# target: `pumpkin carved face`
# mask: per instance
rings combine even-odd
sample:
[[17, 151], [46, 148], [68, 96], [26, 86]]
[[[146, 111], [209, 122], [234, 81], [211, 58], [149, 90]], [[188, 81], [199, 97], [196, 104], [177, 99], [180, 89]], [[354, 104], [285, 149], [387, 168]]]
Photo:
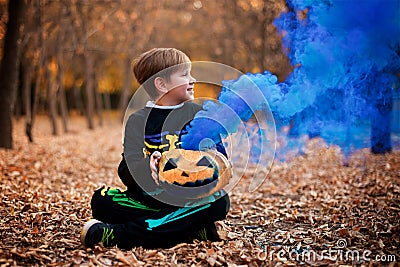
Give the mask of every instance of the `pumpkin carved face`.
[[190, 198], [195, 198], [204, 197], [212, 194], [221, 189], [228, 184], [229, 180], [232, 176], [230, 164], [223, 154], [216, 151], [198, 151], [179, 149], [174, 149], [163, 154], [160, 160], [159, 167], [159, 177], [160, 181], [166, 189], [173, 193], [178, 193], [182, 196]]

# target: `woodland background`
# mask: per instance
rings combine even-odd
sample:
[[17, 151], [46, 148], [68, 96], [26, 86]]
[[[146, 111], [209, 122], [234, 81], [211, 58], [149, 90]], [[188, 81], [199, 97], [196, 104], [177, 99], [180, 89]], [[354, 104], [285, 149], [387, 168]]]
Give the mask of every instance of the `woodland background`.
[[[17, 81], [9, 86], [17, 88], [10, 90], [1, 90], [3, 98], [9, 99], [13, 115], [18, 117], [26, 114], [26, 130], [30, 140], [34, 140], [32, 131], [36, 114], [45, 114], [49, 116], [53, 134], [68, 132], [68, 117], [72, 114], [85, 115], [88, 129], [94, 129], [96, 117], [102, 125], [102, 113], [112, 109], [124, 112], [131, 96], [137, 88], [131, 70], [131, 62], [134, 57], [145, 51], [154, 47], [175, 47], [187, 53], [193, 61], [214, 61], [228, 65], [245, 73], [269, 70], [283, 80], [292, 69], [282, 49], [281, 40], [271, 22], [285, 9], [285, 0], [256, 0], [190, 1], [186, 0], [174, 1], [100, 0], [96, 1], [78, 0], [37, 0], [25, 1], [11, 1], [12, 5], [22, 4], [14, 8], [18, 25], [9, 30], [20, 34], [14, 45], [10, 45], [1, 52], [13, 55], [11, 59], [19, 63], [14, 75], [11, 67], [5, 67], [4, 73], [5, 83], [15, 76]], [[0, 0], [0, 41], [4, 43], [8, 20], [7, 1]], [[3, 147], [11, 147], [13, 142], [3, 142]], [[206, 95], [212, 95], [205, 88], [202, 92]], [[56, 121], [59, 116], [63, 119], [61, 125]]]
[[[139, 247], [126, 251], [117, 248], [107, 249], [97, 245], [94, 249], [84, 249], [80, 243], [79, 236], [83, 224], [91, 217], [90, 202], [93, 191], [104, 184], [121, 187], [116, 168], [121, 158], [122, 118], [127, 103], [137, 87], [131, 72], [131, 60], [143, 51], [155, 47], [175, 47], [189, 54], [192, 60], [208, 60], [227, 64], [245, 73], [270, 70], [283, 81], [292, 68], [282, 49], [281, 41], [272, 22], [286, 7], [283, 0], [174, 0], [154, 1], [124, 0], [26, 0], [0, 0], [0, 33], [2, 66], [0, 72], [0, 114], [6, 114], [8, 118], [0, 118], [0, 147], [8, 149], [0, 149], [0, 266], [295, 266], [299, 265], [316, 266], [397, 266], [400, 258], [400, 154], [398, 150], [380, 155], [371, 154], [368, 149], [357, 151], [345, 161], [339, 147], [328, 147], [318, 138], [311, 139], [303, 154], [286, 162], [275, 161], [271, 169], [262, 169], [257, 175], [266, 179], [257, 191], [250, 193], [247, 186], [255, 168], [249, 167], [236, 188], [230, 192], [231, 208], [226, 220], [225, 239], [221, 242], [196, 242], [167, 249], [147, 250]], [[303, 253], [314, 251], [320, 255], [330, 249], [339, 249], [353, 257], [302, 257]], [[368, 259], [356, 257], [355, 253], [370, 252]]]

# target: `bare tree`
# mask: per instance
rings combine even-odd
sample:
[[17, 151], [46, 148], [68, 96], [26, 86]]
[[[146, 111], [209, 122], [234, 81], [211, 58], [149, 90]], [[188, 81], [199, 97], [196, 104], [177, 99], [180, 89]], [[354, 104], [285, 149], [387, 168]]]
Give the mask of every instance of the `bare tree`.
[[7, 24], [7, 28], [4, 40], [4, 51], [0, 69], [0, 147], [11, 149], [13, 148], [12, 135], [12, 107], [14, 102], [16, 87], [18, 82], [19, 54], [20, 44], [19, 46], [20, 29], [24, 12], [24, 0], [10, 0], [8, 3], [8, 9], [9, 19]]
[[46, 69], [45, 69], [47, 84], [47, 93], [48, 113], [49, 117], [51, 125], [52, 125], [52, 134], [57, 136], [59, 132], [57, 122], [57, 102], [56, 95], [57, 87], [54, 76], [53, 75], [51, 67], [52, 66], [50, 60], [52, 59], [46, 58], [45, 63]]
[[66, 36], [66, 23], [67, 7], [63, 5], [61, 8], [61, 20], [60, 27], [57, 40], [56, 59], [57, 63], [57, 81], [58, 91], [56, 96], [59, 104], [64, 132], [68, 132], [68, 110], [66, 100], [65, 90], [64, 83], [64, 61], [63, 52]]
[[132, 88], [133, 77], [131, 65], [131, 59], [127, 57], [124, 61], [124, 77], [123, 88], [122, 90], [120, 99], [119, 108], [121, 112], [121, 121], [122, 121], [124, 114], [125, 116], [125, 111], [128, 105], [130, 94], [131, 96]]
[[[24, 29], [25, 33], [24, 35], [29, 41], [24, 41], [24, 57], [22, 57], [22, 64], [24, 64], [26, 73], [23, 74], [25, 78], [23, 88], [24, 92], [26, 116], [25, 132], [30, 142], [34, 141], [32, 130], [34, 125], [37, 110], [41, 80], [41, 66], [43, 62], [43, 54], [41, 48], [43, 44], [42, 17], [42, 9], [40, 0], [35, 0], [26, 12], [28, 19], [25, 24]], [[31, 85], [34, 75], [36, 75], [34, 86]]]
[[94, 113], [94, 78], [94, 61], [92, 53], [90, 51], [86, 51], [84, 55], [85, 65], [85, 95], [86, 99], [85, 103], [86, 107], [86, 116], [89, 130], [90, 129], [94, 129], [93, 115]]
[[31, 123], [32, 121], [32, 100], [31, 102], [32, 97], [32, 93], [31, 82], [33, 71], [34, 66], [28, 62], [26, 62], [28, 60], [24, 60], [25, 62], [20, 62], [23, 66], [22, 79], [22, 86], [24, 103], [26, 115], [26, 134], [30, 142], [33, 142], [33, 138], [31, 129], [32, 125]]

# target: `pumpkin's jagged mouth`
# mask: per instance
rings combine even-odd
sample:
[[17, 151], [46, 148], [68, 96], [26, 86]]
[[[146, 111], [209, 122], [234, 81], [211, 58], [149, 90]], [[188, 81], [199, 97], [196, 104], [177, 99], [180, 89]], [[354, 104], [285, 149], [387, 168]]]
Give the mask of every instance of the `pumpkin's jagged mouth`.
[[[215, 170], [213, 176], [210, 178], [205, 179], [201, 180], [198, 180], [194, 182], [186, 182], [185, 184], [181, 184], [175, 181], [173, 184], [176, 185], [186, 187], [198, 187], [207, 185], [217, 180], [218, 180], [218, 172], [219, 171]], [[182, 176], [184, 176], [185, 172], [184, 173], [183, 171]], [[187, 177], [189, 175], [187, 174], [186, 174]]]

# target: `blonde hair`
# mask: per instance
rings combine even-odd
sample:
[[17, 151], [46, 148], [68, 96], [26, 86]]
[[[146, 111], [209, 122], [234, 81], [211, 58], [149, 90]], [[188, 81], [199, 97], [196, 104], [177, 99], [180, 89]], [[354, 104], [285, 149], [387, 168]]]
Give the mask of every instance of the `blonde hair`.
[[174, 48], [154, 48], [142, 54], [134, 60], [133, 65], [133, 72], [139, 84], [142, 85], [151, 98], [155, 99], [158, 97], [158, 93], [154, 85], [155, 75], [161, 71], [162, 71], [159, 76], [169, 81], [170, 75], [174, 72], [178, 70], [176, 69], [184, 67], [185, 63], [190, 63], [190, 59], [186, 54], [179, 50]]

